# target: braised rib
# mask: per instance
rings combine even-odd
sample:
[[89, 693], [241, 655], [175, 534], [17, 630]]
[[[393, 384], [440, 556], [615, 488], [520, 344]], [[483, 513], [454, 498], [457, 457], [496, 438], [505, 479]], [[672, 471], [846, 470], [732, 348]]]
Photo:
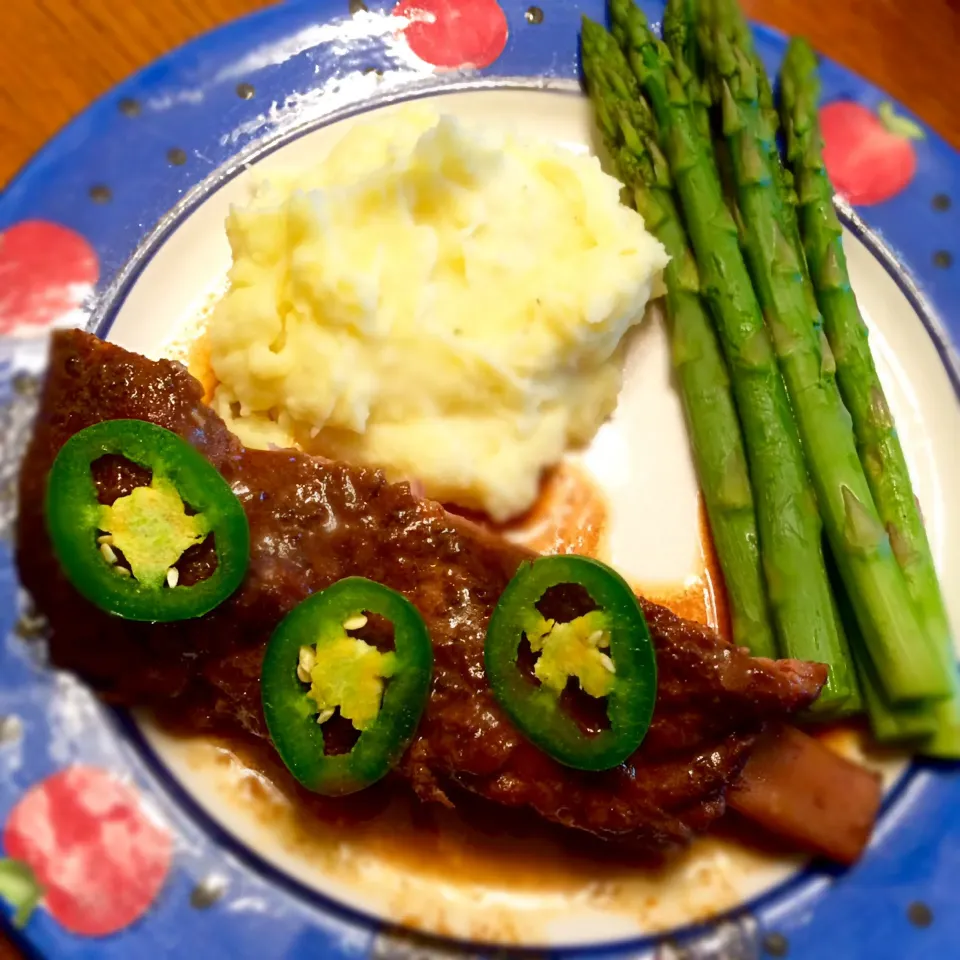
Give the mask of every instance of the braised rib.
[[[560, 766], [524, 741], [497, 707], [484, 677], [482, 649], [487, 617], [526, 551], [412, 494], [407, 484], [388, 484], [380, 473], [293, 452], [246, 450], [202, 400], [201, 385], [175, 361], [152, 362], [77, 330], [54, 334], [49, 371], [36, 426], [21, 473], [17, 552], [22, 582], [50, 623], [52, 661], [82, 676], [112, 703], [161, 706], [195, 730], [235, 730], [265, 738], [258, 677], [265, 643], [280, 618], [306, 596], [349, 574], [367, 576], [405, 593], [425, 617], [435, 648], [435, 671], [429, 704], [416, 738], [397, 772], [424, 801], [448, 802], [452, 783], [501, 804], [530, 807], [547, 819], [651, 852], [685, 843], [724, 813], [727, 788], [736, 780], [766, 722], [784, 720], [816, 699], [826, 672], [819, 664], [754, 659], [708, 630], [647, 601], [642, 602], [658, 652], [659, 684], [654, 720], [647, 738], [629, 762], [605, 774], [582, 774]], [[90, 424], [117, 418], [140, 418], [171, 429], [199, 449], [227, 479], [248, 514], [252, 539], [251, 565], [245, 583], [232, 598], [202, 620], [168, 624], [133, 624], [101, 613], [73, 591], [52, 554], [43, 519], [44, 482], [57, 451], [70, 436]], [[104, 459], [94, 469], [102, 503], [111, 501], [150, 477], [125, 461]], [[202, 578], [215, 556], [209, 546], [200, 545], [179, 561], [180, 583]]]

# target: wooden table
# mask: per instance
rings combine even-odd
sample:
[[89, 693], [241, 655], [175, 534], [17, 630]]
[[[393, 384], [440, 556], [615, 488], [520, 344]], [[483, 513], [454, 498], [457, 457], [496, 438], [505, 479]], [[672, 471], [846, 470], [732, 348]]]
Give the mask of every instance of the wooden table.
[[[266, 0], [82, 0], [3, 0], [0, 4], [0, 184], [4, 184], [47, 138], [96, 96], [167, 50], [224, 21], [266, 6]], [[742, 0], [750, 15], [787, 31], [803, 33], [822, 51], [870, 79], [906, 104], [960, 150], [960, 76], [954, 61], [960, 41], [960, 0]]]
[[[151, 0], [145, 3], [117, 0], [0, 0], [0, 184], [4, 184], [47, 138], [92, 100], [117, 82], [171, 48], [227, 20], [266, 6], [266, 0]], [[805, 34], [820, 50], [883, 87], [917, 113], [960, 150], [960, 73], [953, 62], [960, 42], [960, 1], [950, 0], [742, 0], [750, 16], [787, 31]], [[0, 960], [18, 956], [0, 933]]]

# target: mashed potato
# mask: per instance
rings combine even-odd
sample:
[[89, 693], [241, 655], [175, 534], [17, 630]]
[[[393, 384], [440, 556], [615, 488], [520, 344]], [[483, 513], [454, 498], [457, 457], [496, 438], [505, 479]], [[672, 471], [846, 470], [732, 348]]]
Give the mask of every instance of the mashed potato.
[[259, 184], [248, 206], [232, 208], [226, 226], [233, 256], [229, 290], [213, 314], [210, 330], [211, 362], [218, 381], [214, 405], [245, 444], [256, 447], [296, 445], [327, 456], [382, 467], [391, 478], [419, 479], [430, 497], [485, 511], [498, 521], [521, 513], [534, 502], [542, 469], [557, 462], [567, 447], [587, 442], [614, 407], [621, 379], [619, 349], [625, 332], [639, 320], [667, 256], [636, 213], [619, 204], [619, 184], [601, 171], [598, 160], [549, 145], [482, 133], [417, 105], [373, 123], [355, 125], [319, 166], [297, 177]]

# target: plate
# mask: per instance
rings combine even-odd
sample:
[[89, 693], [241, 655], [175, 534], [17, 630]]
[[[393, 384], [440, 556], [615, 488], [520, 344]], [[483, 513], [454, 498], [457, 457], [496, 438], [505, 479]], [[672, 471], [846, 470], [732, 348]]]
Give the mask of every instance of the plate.
[[[313, 159], [354, 124], [417, 97], [483, 127], [520, 128], [580, 151], [593, 148], [590, 111], [578, 88], [577, 38], [581, 13], [602, 18], [602, 3], [553, 0], [542, 7], [490, 0], [421, 0], [447, 29], [405, 28], [404, 10], [315, 0], [283, 5], [217, 30], [166, 57], [102, 98], [51, 141], [0, 197], [0, 441], [3, 445], [0, 515], [0, 825], [28, 815], [50, 830], [50, 859], [68, 889], [96, 889], [109, 910], [85, 910], [82, 898], [50, 895], [20, 935], [43, 957], [467, 957], [520, 948], [570, 956], [689, 958], [949, 956], [960, 941], [960, 919], [951, 908], [960, 875], [960, 777], [954, 769], [871, 755], [890, 785], [871, 850], [851, 872], [776, 858], [717, 838], [706, 841], [664, 873], [653, 875], [576, 856], [545, 837], [509, 831], [497, 841], [481, 821], [413, 823], [403, 805], [336, 830], [294, 822], [282, 796], [230, 749], [172, 740], [143, 718], [106, 710], [80, 683], [44, 664], [39, 623], [18, 591], [10, 544], [16, 467], [35, 405], [49, 327], [80, 325], [147, 355], [177, 352], [222, 286], [229, 255], [221, 226], [228, 204], [244, 196], [252, 179]], [[960, 340], [953, 201], [960, 198], [960, 159], [938, 138], [871, 86], [835, 65], [824, 63], [825, 123], [839, 162], [832, 173], [856, 206], [843, 206], [848, 256], [947, 589], [960, 581], [960, 452], [960, 366], [949, 339]], [[703, 556], [695, 482], [659, 319], [654, 309], [632, 340], [618, 412], [568, 471], [603, 492], [606, 537], [595, 546], [646, 592], [710, 618], [710, 559]], [[772, 70], [783, 53], [783, 37], [759, 28], [757, 47]], [[960, 624], [960, 594], [952, 590], [951, 615]], [[644, 2], [654, 22], [663, 6]]]

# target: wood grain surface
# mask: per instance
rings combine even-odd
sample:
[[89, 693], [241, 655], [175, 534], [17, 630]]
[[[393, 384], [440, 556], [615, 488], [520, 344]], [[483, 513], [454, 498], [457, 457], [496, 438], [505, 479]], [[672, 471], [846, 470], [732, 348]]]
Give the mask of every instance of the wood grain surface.
[[[265, 0], [151, 0], [147, 3], [111, 0], [0, 0], [0, 184], [5, 183], [49, 137], [100, 93], [166, 51], [223, 22], [266, 6]], [[960, 150], [960, 73], [953, 62], [960, 42], [960, 0], [742, 0], [750, 16], [784, 30], [804, 34], [819, 49], [886, 89], [918, 114]], [[548, 17], [550, 0], [543, 0], [544, 12]]]
[[25, 960], [25, 957], [7, 937], [2, 929], [0, 929], [0, 960]]
[[[226, 21], [266, 6], [265, 0], [151, 0], [147, 3], [107, 0], [0, 0], [0, 184], [4, 184], [52, 134], [96, 97], [164, 52]], [[960, 73], [955, 66], [956, 51], [960, 48], [960, 0], [742, 0], [749, 16], [788, 32], [805, 34], [818, 49], [887, 90], [940, 132], [960, 150]], [[19, 956], [0, 930], [0, 960]], [[550, 0], [543, 0], [544, 12], [548, 17]]]

